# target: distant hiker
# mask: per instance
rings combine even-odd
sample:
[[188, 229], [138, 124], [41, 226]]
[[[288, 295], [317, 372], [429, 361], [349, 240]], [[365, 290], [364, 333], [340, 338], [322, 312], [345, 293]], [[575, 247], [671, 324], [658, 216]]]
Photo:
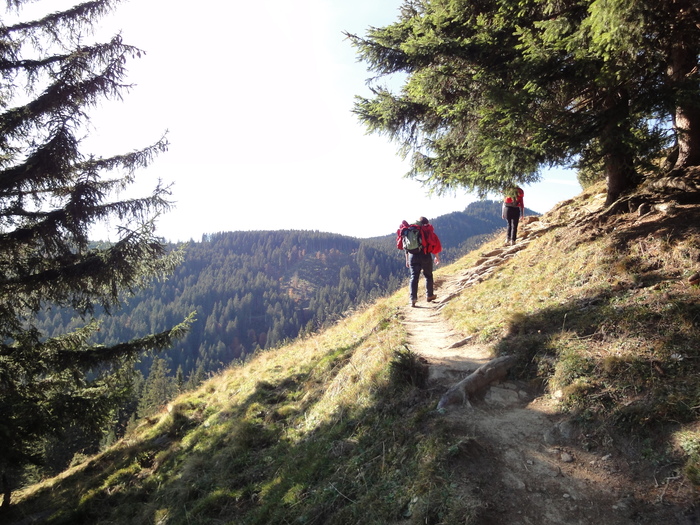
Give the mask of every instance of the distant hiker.
[[418, 286], [421, 270], [424, 276], [426, 287], [426, 300], [430, 302], [438, 298], [434, 293], [433, 268], [433, 254], [435, 265], [439, 264], [439, 254], [441, 250], [441, 242], [427, 218], [421, 217], [412, 225], [403, 220], [397, 233], [397, 248], [405, 251], [406, 267], [410, 269], [410, 276], [409, 289], [411, 306], [415, 307], [417, 300]]
[[525, 192], [519, 187], [511, 187], [506, 193], [502, 208], [502, 218], [507, 221], [507, 232], [506, 245], [514, 245], [516, 242], [519, 219], [524, 218], [525, 210], [523, 197]]

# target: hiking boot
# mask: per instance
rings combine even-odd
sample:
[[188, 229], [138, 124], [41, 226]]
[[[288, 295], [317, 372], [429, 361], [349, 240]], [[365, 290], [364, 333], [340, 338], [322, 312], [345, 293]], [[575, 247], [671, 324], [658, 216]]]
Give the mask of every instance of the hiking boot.
[[413, 298], [410, 302], [410, 306], [413, 307], [417, 306], [416, 305], [416, 300], [413, 300]]
[[433, 294], [433, 295], [428, 296], [427, 299], [428, 302], [431, 302], [437, 299], [437, 296]]

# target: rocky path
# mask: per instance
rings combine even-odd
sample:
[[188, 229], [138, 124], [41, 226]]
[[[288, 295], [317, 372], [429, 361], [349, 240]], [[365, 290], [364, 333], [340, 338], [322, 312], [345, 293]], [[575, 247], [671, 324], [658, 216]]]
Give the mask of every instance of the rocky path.
[[495, 272], [498, 267], [516, 256], [518, 252], [526, 248], [534, 236], [528, 235], [531, 239], [521, 241], [514, 246], [509, 246], [482, 254], [475, 266], [459, 273], [445, 276], [436, 277], [435, 286], [438, 299], [431, 303], [419, 301], [415, 308], [408, 307], [403, 321], [407, 329], [409, 348], [426, 359], [430, 364], [431, 380], [438, 381], [453, 378], [459, 380], [494, 357], [490, 349], [482, 345], [474, 345], [470, 338], [456, 333], [439, 312], [448, 302], [460, 294], [466, 288], [477, 285]]
[[522, 239], [514, 246], [508, 246], [485, 253], [478, 259], [474, 267], [452, 275], [436, 277], [435, 288], [439, 298], [434, 302], [419, 301], [415, 308], [407, 307], [404, 322], [407, 329], [409, 348], [426, 359], [431, 364], [431, 379], [438, 381], [451, 378], [460, 378], [484, 364], [494, 357], [490, 349], [482, 345], [474, 345], [470, 338], [456, 332], [445, 320], [439, 311], [465, 289], [479, 284], [492, 275], [498, 267], [513, 258], [537, 236], [534, 232], [544, 231], [548, 228], [533, 217], [521, 227]]
[[[471, 406], [461, 405], [451, 406], [442, 414], [450, 423], [461, 454], [456, 460], [463, 475], [463, 498], [469, 502], [477, 491], [481, 508], [478, 523], [486, 525], [565, 525], [615, 525], [663, 523], [689, 525], [698, 522], [684, 510], [666, 506], [663, 497], [666, 486], [653, 479], [636, 479], [634, 466], [613, 449], [593, 453], [586, 450], [583, 437], [567, 416], [559, 412], [553, 400], [513, 380], [492, 384]], [[530, 240], [548, 227], [540, 224], [529, 228], [529, 238], [516, 245], [484, 254], [474, 267], [455, 275], [443, 275], [436, 283], [437, 302], [419, 302], [415, 308], [406, 305], [404, 317], [410, 349], [427, 360], [430, 367], [430, 381], [435, 388], [446, 390], [495, 356], [489, 347], [478, 344], [453, 329], [440, 313], [442, 307], [468, 287], [477, 285], [528, 246]]]

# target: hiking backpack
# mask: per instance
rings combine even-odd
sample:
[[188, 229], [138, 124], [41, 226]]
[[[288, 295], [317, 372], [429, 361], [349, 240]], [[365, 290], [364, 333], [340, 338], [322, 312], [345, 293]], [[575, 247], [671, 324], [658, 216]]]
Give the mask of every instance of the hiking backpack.
[[415, 225], [410, 225], [401, 230], [402, 241], [404, 250], [412, 254], [415, 254], [423, 251], [421, 235], [421, 231], [419, 227]]
[[518, 187], [513, 187], [515, 188], [511, 188], [506, 192], [504, 202], [505, 206], [510, 207], [518, 207], [522, 204], [524, 193], [522, 189]]

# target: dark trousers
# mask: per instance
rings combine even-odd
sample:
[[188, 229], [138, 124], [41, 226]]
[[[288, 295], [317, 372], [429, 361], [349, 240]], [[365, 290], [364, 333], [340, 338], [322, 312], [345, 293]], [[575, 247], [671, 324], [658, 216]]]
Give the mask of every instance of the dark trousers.
[[423, 253], [409, 254], [410, 276], [410, 281], [409, 285], [410, 291], [410, 299], [413, 301], [417, 300], [418, 285], [421, 272], [422, 271], [425, 278], [426, 290], [426, 297], [433, 296], [433, 262], [432, 255]]
[[515, 242], [517, 237], [517, 232], [520, 215], [521, 211], [519, 207], [506, 207], [507, 233], [507, 241], [511, 241]]

